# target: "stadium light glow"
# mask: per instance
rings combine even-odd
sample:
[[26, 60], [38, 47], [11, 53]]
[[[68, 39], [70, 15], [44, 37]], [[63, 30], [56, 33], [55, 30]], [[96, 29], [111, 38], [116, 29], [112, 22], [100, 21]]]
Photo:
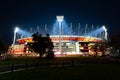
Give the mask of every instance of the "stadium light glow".
[[16, 32], [24, 37], [30, 37], [33, 33], [31, 31], [31, 33], [21, 29], [18, 30], [20, 31]]
[[56, 16], [58, 22], [62, 22], [64, 17], [65, 16]]
[[16, 27], [14, 32], [16, 32], [14, 33], [18, 32], [19, 28], [17, 27]]
[[103, 26], [104, 31], [106, 32], [107, 30], [105, 26]]
[[92, 31], [89, 33], [88, 34], [88, 35], [94, 37], [98, 37], [96, 36], [100, 34], [104, 31], [103, 27], [101, 27], [97, 29]]

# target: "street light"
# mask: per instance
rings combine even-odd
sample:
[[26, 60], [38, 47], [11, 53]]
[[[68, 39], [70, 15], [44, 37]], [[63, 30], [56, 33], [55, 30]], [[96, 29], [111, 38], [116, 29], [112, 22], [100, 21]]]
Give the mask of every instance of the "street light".
[[14, 31], [14, 36], [13, 45], [15, 44], [16, 36], [17, 31], [18, 33], [19, 28], [17, 26]]
[[64, 18], [64, 16], [56, 16], [57, 20], [59, 24], [59, 52], [62, 53], [62, 49], [61, 40], [61, 32], [62, 22]]

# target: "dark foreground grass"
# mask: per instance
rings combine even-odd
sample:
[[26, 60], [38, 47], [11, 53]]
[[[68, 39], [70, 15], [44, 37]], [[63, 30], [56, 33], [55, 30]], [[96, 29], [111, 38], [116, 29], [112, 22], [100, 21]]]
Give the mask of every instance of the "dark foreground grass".
[[0, 66], [7, 65], [16, 64], [20, 64], [31, 63], [29, 64], [37, 62], [45, 61], [48, 62], [46, 61], [53, 62], [59, 61], [57, 62], [62, 61], [68, 61], [81, 62], [107, 62], [105, 61], [109, 62], [108, 61], [110, 62], [111, 61], [110, 58], [102, 57], [95, 57], [95, 58], [92, 56], [80, 56], [76, 55], [78, 56], [71, 56], [67, 57], [69, 56], [64, 57], [66, 56], [62, 57], [55, 57], [55, 59], [51, 59], [41, 58], [27, 57], [19, 57], [8, 59], [0, 60]]
[[120, 65], [116, 65], [100, 64], [102, 65], [98, 64], [91, 64], [87, 65], [83, 65], [75, 67], [49, 67], [39, 68], [28, 70], [26, 70], [15, 72], [5, 74], [1, 74], [0, 76], [0, 80], [91, 80], [89, 79], [96, 80], [119, 80], [120, 78]]

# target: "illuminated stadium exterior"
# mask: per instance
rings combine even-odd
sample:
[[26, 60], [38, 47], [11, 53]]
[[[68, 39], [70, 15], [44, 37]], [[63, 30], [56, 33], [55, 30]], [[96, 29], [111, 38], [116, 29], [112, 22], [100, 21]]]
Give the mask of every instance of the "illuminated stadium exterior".
[[[50, 31], [54, 31], [52, 33], [52, 35], [49, 31], [45, 25], [45, 31], [44, 31], [45, 34], [49, 33], [50, 34], [50, 38], [54, 45], [54, 53], [57, 54], [83, 54], [85, 53], [90, 54], [94, 54], [94, 49], [92, 49], [93, 46], [97, 44], [98, 45], [100, 45], [106, 42], [107, 40], [108, 35], [107, 34], [107, 29], [103, 26], [99, 28], [93, 28], [93, 27], [92, 25], [92, 29], [88, 29], [88, 25], [86, 23], [86, 26], [83, 30], [81, 27], [80, 29], [80, 24], [78, 24], [78, 28], [75, 30], [76, 29], [72, 29], [72, 22], [68, 28], [67, 26], [67, 30], [65, 26], [66, 25], [62, 25], [66, 23], [62, 23], [62, 19], [65, 17], [61, 16], [57, 16], [57, 20], [58, 19], [60, 18], [60, 22], [59, 19], [57, 23], [60, 23], [55, 25], [59, 25], [57, 26], [59, 27], [55, 26], [54, 25], [52, 30], [50, 28]], [[17, 54], [30, 54], [34, 52], [30, 50], [26, 45], [28, 43], [33, 43], [33, 39], [34, 38], [30, 37], [33, 33], [27, 32], [17, 28], [17, 32], [15, 29], [14, 34], [14, 39], [13, 44], [10, 49], [10, 53]], [[22, 37], [15, 39], [16, 37], [16, 33], [18, 33], [22, 35], [28, 35], [24, 37]], [[37, 32], [42, 33], [44, 32], [38, 32], [40, 31], [41, 30], [37, 28], [38, 30]], [[78, 32], [77, 33], [75, 36], [74, 32]], [[15, 44], [15, 42], [18, 42], [18, 44]], [[41, 37], [45, 37], [47, 36], [43, 36]], [[58, 34], [55, 33], [57, 32]], [[67, 33], [69, 34], [64, 34]], [[79, 30], [81, 29], [81, 31]], [[42, 29], [41, 31], [43, 31]]]
[[[61, 39], [62, 47], [62, 53], [59, 52], [59, 36], [55, 35], [57, 36], [50, 36], [50, 38], [52, 41], [54, 45], [54, 50], [55, 54], [82, 54], [87, 53], [92, 54], [91, 52], [93, 51], [90, 49], [92, 45], [94, 45], [96, 43], [104, 43], [104, 41], [102, 39], [93, 37], [78, 36], [67, 36], [63, 35], [61, 36], [62, 40]], [[17, 40], [18, 44], [19, 42], [18, 46], [22, 46], [20, 50], [20, 48], [18, 49], [13, 49], [12, 53], [17, 54], [31, 53], [31, 50], [30, 52], [28, 48], [28, 50], [24, 50], [24, 48], [26, 43], [31, 43], [33, 42], [32, 37], [28, 37], [26, 38], [22, 38]]]

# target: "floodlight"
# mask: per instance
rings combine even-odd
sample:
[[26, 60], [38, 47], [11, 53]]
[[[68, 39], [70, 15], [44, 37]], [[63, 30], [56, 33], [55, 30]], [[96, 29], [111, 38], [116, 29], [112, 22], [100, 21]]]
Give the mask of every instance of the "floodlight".
[[106, 32], [107, 30], [105, 26], [104, 25], [103, 28]]
[[56, 16], [58, 22], [62, 22], [64, 17], [65, 16]]
[[15, 33], [18, 32], [19, 28], [17, 26], [15, 29]]

